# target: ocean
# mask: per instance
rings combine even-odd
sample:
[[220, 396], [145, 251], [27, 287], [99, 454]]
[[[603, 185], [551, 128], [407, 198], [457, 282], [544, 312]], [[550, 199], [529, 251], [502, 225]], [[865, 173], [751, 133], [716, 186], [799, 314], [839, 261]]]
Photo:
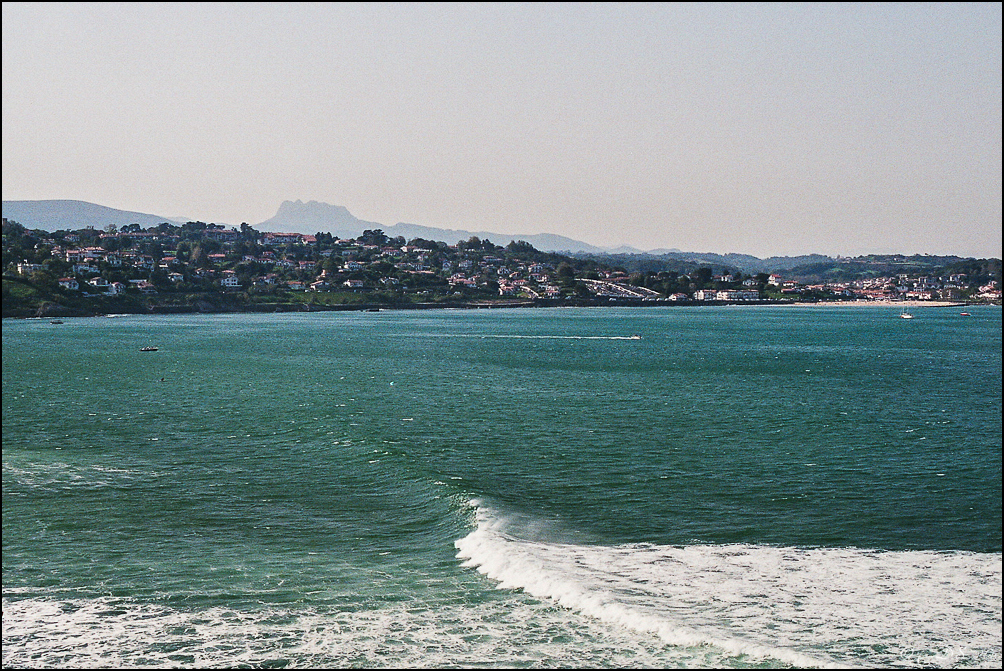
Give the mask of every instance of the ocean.
[[894, 307], [703, 307], [507, 309], [101, 317], [2, 321], [2, 659], [4, 667], [519, 667], [997, 667], [1002, 663], [1001, 571], [1002, 331], [1000, 307], [919, 308], [905, 321]]

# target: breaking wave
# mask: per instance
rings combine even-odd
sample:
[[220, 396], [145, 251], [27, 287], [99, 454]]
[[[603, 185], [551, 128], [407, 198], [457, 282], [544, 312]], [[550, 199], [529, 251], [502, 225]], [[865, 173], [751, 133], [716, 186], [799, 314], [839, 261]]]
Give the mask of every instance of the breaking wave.
[[846, 548], [804, 548], [751, 545], [699, 545], [682, 547], [644, 544], [597, 546], [528, 540], [511, 533], [514, 519], [480, 501], [471, 501], [476, 510], [476, 529], [456, 543], [459, 558], [506, 589], [517, 589], [612, 624], [653, 635], [672, 646], [713, 646], [725, 655], [781, 662], [799, 667], [860, 666], [989, 667], [1001, 664], [1001, 555], [965, 552], [887, 551]]

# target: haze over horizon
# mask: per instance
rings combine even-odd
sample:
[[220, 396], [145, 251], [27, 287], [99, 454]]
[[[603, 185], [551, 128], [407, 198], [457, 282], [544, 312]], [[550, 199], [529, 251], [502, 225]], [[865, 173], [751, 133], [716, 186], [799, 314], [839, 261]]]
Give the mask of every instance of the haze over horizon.
[[362, 221], [520, 234], [552, 233], [604, 247], [673, 248], [769, 256], [809, 254], [922, 253], [1001, 258], [1001, 4], [856, 5], [328, 4], [3, 4], [3, 200], [79, 199], [113, 208], [234, 225], [267, 221], [285, 199], [342, 205]]

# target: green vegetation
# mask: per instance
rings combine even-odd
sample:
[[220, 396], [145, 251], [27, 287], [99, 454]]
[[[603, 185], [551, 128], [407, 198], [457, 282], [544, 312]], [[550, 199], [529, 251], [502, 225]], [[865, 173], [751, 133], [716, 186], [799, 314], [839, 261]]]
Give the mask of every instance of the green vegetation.
[[[454, 245], [423, 239], [390, 238], [380, 230], [367, 230], [355, 239], [338, 239], [330, 234], [262, 233], [243, 223], [239, 229], [201, 222], [167, 223], [144, 229], [135, 223], [118, 228], [45, 231], [28, 229], [6, 218], [3, 222], [3, 315], [20, 317], [120, 313], [313, 310], [452, 305], [536, 305], [778, 300], [845, 300], [860, 297], [971, 300], [999, 300], [1000, 260], [921, 256], [860, 257], [846, 260], [811, 255], [780, 276], [765, 269], [781, 262], [767, 259], [758, 269], [755, 257], [675, 254], [662, 255], [574, 256], [543, 252], [522, 240], [503, 246], [473, 236]], [[708, 257], [736, 263], [706, 264]]]

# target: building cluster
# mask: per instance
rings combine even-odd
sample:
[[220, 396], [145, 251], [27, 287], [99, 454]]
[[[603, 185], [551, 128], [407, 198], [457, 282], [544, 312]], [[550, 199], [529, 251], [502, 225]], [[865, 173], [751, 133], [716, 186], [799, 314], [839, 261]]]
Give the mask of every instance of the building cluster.
[[952, 274], [945, 277], [934, 277], [904, 273], [897, 275], [842, 282], [803, 284], [782, 280], [776, 275], [770, 276], [770, 283], [781, 287], [781, 294], [803, 294], [807, 292], [819, 292], [850, 298], [877, 301], [899, 301], [906, 300], [929, 301], [941, 300], [956, 301], [970, 297], [998, 303], [1001, 299], [1001, 292], [998, 282], [993, 280], [979, 287], [975, 295], [968, 291], [968, 276], [961, 274]]
[[[60, 287], [89, 294], [156, 293], [164, 291], [237, 290], [315, 292], [344, 291], [359, 292], [382, 291], [419, 295], [491, 295], [537, 299], [557, 299], [569, 296], [592, 296], [614, 300], [747, 302], [773, 298], [824, 298], [877, 300], [956, 300], [972, 296], [966, 276], [928, 277], [905, 274], [854, 281], [804, 284], [776, 275], [743, 276], [726, 273], [703, 278], [710, 281], [692, 282], [685, 276], [675, 276], [673, 284], [663, 282], [667, 273], [646, 273], [641, 278], [593, 264], [587, 272], [543, 254], [522, 242], [505, 248], [475, 239], [452, 246], [421, 239], [388, 238], [379, 231], [367, 231], [357, 239], [339, 239], [327, 234], [312, 235], [232, 229], [204, 224], [205, 229], [142, 230], [137, 226], [100, 234], [84, 230], [91, 244], [80, 246], [80, 231], [43, 239], [36, 247], [48, 248], [49, 259], [17, 262], [15, 271], [21, 275], [58, 270]], [[979, 288], [978, 299], [1000, 301], [1001, 291], [995, 280]]]
[[[80, 236], [73, 234], [42, 241], [67, 274], [57, 280], [62, 288], [90, 293], [117, 294], [131, 287], [143, 293], [154, 293], [172, 286], [215, 286], [224, 290], [242, 290], [254, 287], [264, 290], [313, 291], [362, 291], [387, 290], [406, 292], [463, 294], [467, 290], [530, 298], [558, 298], [563, 290], [555, 281], [553, 264], [518, 258], [501, 250], [492, 254], [423, 240], [423, 245], [407, 244], [401, 239], [383, 240], [379, 245], [360, 239], [329, 239], [320, 244], [315, 236], [293, 233], [259, 233], [251, 244], [240, 244], [241, 232], [234, 229], [208, 229], [203, 236], [219, 244], [219, 251], [207, 253], [195, 252], [200, 246], [177, 235], [160, 235], [143, 230], [101, 235], [102, 246], [73, 246]], [[25, 276], [46, 269], [46, 264], [23, 261], [16, 264], [16, 272]], [[110, 239], [123, 240], [134, 250], [106, 244]], [[139, 251], [154, 242], [159, 253]]]

